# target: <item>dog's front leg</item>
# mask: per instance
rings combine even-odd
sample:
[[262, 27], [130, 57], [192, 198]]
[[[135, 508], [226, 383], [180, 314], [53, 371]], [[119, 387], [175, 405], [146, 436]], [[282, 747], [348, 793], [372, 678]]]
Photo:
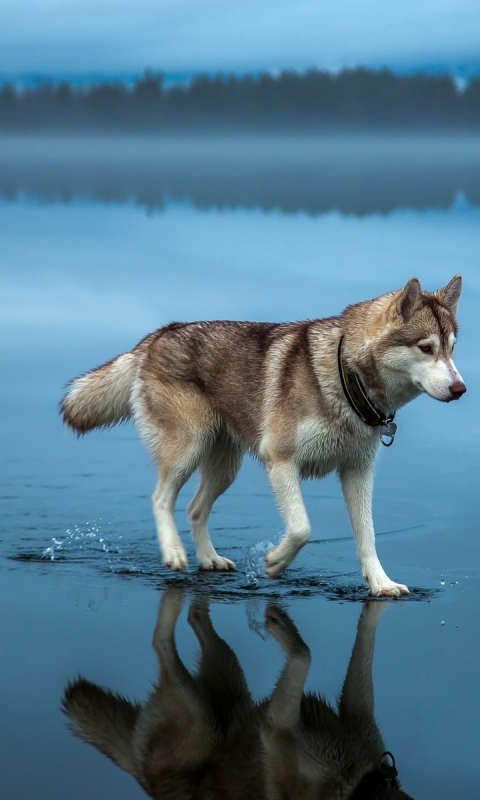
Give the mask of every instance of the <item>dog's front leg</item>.
[[353, 736], [357, 735], [362, 738], [365, 748], [369, 749], [374, 763], [379, 763], [385, 747], [374, 716], [374, 701], [373, 668], [376, 629], [380, 618], [388, 606], [387, 602], [370, 601], [364, 604], [358, 624], [357, 633], [338, 705], [339, 715], [346, 728]]
[[373, 474], [373, 463], [355, 469], [349, 468], [338, 470], [346, 503], [357, 546], [357, 552], [361, 567], [363, 576], [369, 585], [371, 594], [375, 596], [398, 596], [409, 593], [408, 587], [393, 582], [386, 574], [378, 558], [375, 545], [375, 537], [372, 513]]
[[286, 523], [286, 531], [279, 544], [265, 555], [265, 569], [269, 578], [276, 578], [286, 569], [310, 537], [311, 528], [301, 493], [298, 469], [291, 461], [277, 461], [266, 464], [267, 472], [278, 507]]

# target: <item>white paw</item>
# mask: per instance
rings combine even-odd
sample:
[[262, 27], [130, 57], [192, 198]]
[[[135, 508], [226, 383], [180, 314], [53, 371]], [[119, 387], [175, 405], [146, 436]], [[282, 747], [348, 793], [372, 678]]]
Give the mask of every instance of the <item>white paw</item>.
[[205, 570], [222, 571], [230, 571], [235, 570], [235, 563], [227, 558], [219, 556], [215, 551], [211, 554], [199, 555], [198, 557], [201, 568]]
[[371, 595], [377, 597], [399, 597], [403, 595], [407, 595], [410, 593], [408, 587], [402, 584], [395, 583], [389, 579], [382, 581], [378, 584], [371, 585]]
[[264, 562], [265, 572], [270, 579], [274, 579], [284, 572], [291, 562], [291, 560], [282, 553], [279, 547], [276, 547], [266, 553]]
[[172, 546], [164, 549], [163, 560], [164, 565], [173, 571], [182, 571], [186, 569], [188, 563], [186, 553], [183, 547], [176, 546]]

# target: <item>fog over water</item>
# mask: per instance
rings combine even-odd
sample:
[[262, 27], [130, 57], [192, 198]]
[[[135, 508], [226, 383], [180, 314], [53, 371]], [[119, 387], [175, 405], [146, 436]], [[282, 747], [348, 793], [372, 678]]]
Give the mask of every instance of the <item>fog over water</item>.
[[0, 152], [0, 195], [9, 198], [32, 196], [51, 201], [66, 201], [81, 198], [104, 202], [135, 202], [149, 209], [162, 209], [166, 201], [189, 202], [199, 208], [251, 208], [320, 214], [330, 211], [359, 215], [392, 212], [396, 207], [422, 210], [430, 208], [451, 208], [460, 193], [471, 206], [480, 204], [480, 137], [414, 137], [402, 136], [378, 137], [368, 135], [361, 137], [248, 138], [198, 139], [78, 137], [60, 138], [2, 137]]

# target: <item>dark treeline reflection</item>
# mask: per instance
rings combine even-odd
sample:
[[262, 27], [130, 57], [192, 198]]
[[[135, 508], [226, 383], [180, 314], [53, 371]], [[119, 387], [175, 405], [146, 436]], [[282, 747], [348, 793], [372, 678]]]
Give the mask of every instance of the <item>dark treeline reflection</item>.
[[161, 600], [153, 640], [159, 668], [158, 679], [145, 703], [135, 703], [82, 677], [67, 686], [63, 698], [63, 709], [75, 734], [95, 747], [133, 777], [150, 797], [160, 800], [303, 800], [320, 797], [326, 800], [409, 798], [400, 788], [392, 754], [388, 754], [374, 717], [373, 660], [377, 623], [387, 604], [372, 602], [363, 607], [337, 710], [318, 695], [304, 691], [311, 660], [309, 650], [288, 615], [274, 604], [266, 608], [265, 627], [285, 654], [285, 664], [269, 697], [255, 702], [236, 654], [213, 628], [206, 599], [192, 601], [187, 619], [200, 645], [199, 669], [192, 674], [180, 659], [175, 642], [175, 631], [185, 598], [178, 589], [169, 588]]
[[397, 75], [388, 70], [374, 71], [360, 68], [332, 74], [315, 70], [304, 73], [283, 72], [279, 75], [215, 76], [199, 75], [187, 85], [165, 86], [162, 74], [148, 71], [130, 87], [118, 82], [85, 87], [61, 83], [41, 83], [37, 87], [19, 90], [7, 84], [0, 89], [0, 129], [38, 131], [105, 131], [180, 132], [190, 134], [192, 130], [226, 132], [307, 132], [330, 130], [471, 130], [480, 130], [480, 78], [473, 78], [463, 92], [459, 92], [451, 76]]
[[302, 210], [315, 215], [334, 210], [347, 214], [386, 213], [398, 207], [419, 209], [432, 208], [449, 208], [461, 191], [471, 205], [480, 205], [480, 138], [366, 137], [322, 137], [195, 139], [130, 138], [115, 140], [102, 137], [55, 138], [5, 137], [0, 141], [0, 196], [11, 199], [25, 195], [66, 202], [79, 197], [104, 202], [134, 200], [148, 209], [162, 209], [166, 200], [189, 201], [199, 208], [255, 207], [293, 212]]

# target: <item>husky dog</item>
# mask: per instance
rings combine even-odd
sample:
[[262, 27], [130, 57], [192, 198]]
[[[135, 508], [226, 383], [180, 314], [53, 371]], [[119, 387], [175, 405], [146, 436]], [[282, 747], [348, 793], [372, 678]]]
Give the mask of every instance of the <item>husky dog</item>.
[[266, 607], [266, 629], [276, 639], [286, 655], [286, 662], [270, 698], [255, 704], [236, 655], [214, 629], [209, 616], [207, 600], [196, 600], [191, 604], [188, 619], [202, 650], [197, 674], [191, 674], [182, 663], [175, 645], [175, 628], [184, 600], [179, 591], [169, 588], [161, 600], [153, 641], [160, 668], [159, 680], [143, 706], [80, 678], [66, 687], [62, 705], [74, 733], [98, 749], [135, 778], [149, 796], [163, 800], [245, 800], [304, 800], [321, 797], [327, 800], [408, 800], [408, 795], [401, 791], [391, 754], [387, 754], [375, 720], [372, 674], [376, 626], [387, 604], [373, 601], [364, 606], [337, 711], [318, 695], [303, 692], [310, 664], [310, 651], [287, 614], [273, 604]]
[[418, 280], [413, 278], [401, 289], [349, 307], [339, 316], [296, 323], [210, 322], [172, 323], [147, 336], [136, 347], [71, 382], [60, 406], [64, 421], [80, 435], [96, 427], [107, 427], [133, 417], [141, 436], [158, 463], [159, 481], [152, 500], [163, 563], [174, 570], [185, 570], [188, 561], [174, 521], [174, 507], [179, 490], [198, 467], [201, 475], [200, 487], [188, 507], [188, 516], [199, 563], [203, 569], [233, 570], [233, 562], [217, 554], [209, 537], [207, 522], [213, 503], [233, 482], [246, 450], [259, 459], [265, 468], [287, 529], [279, 544], [266, 554], [265, 567], [268, 577], [279, 577], [309, 539], [311, 528], [300, 490], [301, 478], [320, 478], [335, 470], [340, 479], [355, 537], [362, 573], [374, 596], [396, 596], [409, 593], [406, 586], [391, 581], [382, 567], [376, 552], [372, 512], [373, 465], [380, 442], [391, 443], [395, 434], [394, 412], [423, 392], [444, 403], [459, 398], [467, 389], [451, 358], [457, 332], [456, 311], [461, 289], [459, 274], [435, 294], [422, 291]]

